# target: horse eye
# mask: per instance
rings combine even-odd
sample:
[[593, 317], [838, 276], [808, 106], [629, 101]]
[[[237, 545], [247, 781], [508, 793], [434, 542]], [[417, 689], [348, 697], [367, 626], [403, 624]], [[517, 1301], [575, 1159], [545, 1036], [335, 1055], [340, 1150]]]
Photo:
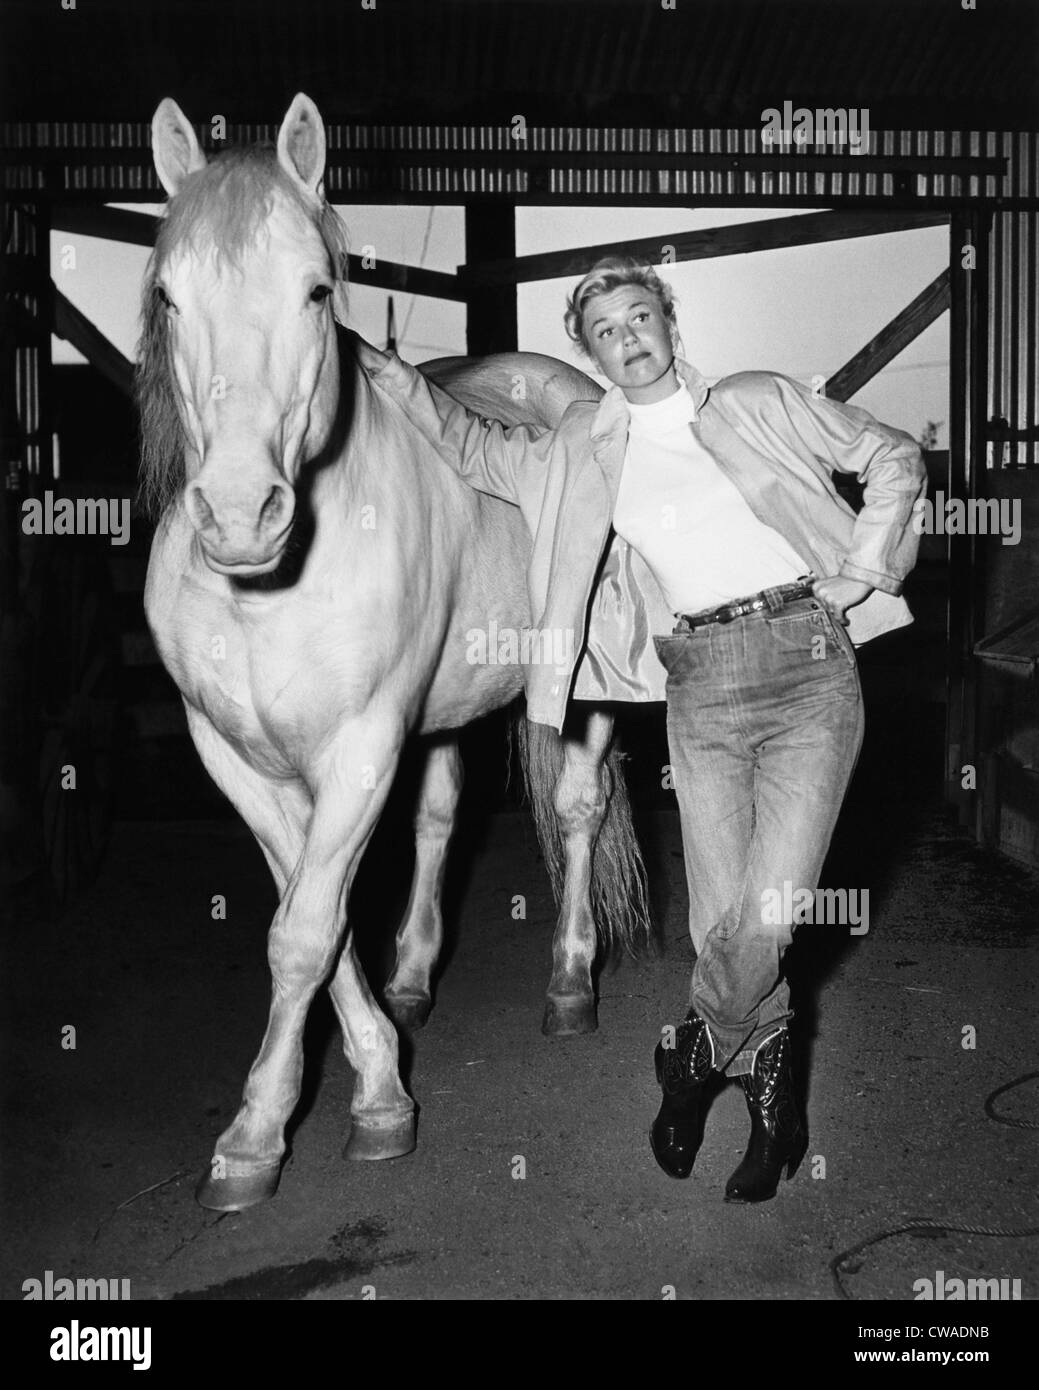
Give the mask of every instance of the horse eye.
[[310, 301], [316, 304], [322, 304], [333, 292], [332, 287], [327, 285], [319, 284], [314, 287], [310, 293]]
[[155, 295], [162, 307], [169, 309], [175, 309], [175, 305], [166, 290], [162, 285], [155, 285]]

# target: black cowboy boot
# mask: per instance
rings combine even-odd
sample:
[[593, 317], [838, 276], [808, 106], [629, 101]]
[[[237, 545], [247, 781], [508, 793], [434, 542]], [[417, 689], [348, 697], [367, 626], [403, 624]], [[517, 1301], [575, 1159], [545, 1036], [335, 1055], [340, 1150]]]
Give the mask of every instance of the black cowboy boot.
[[726, 1184], [725, 1201], [737, 1203], [754, 1203], [769, 1200], [775, 1195], [782, 1170], [786, 1168], [786, 1178], [792, 1177], [807, 1148], [807, 1134], [801, 1122], [793, 1093], [789, 1034], [785, 1028], [771, 1035], [758, 1047], [753, 1060], [751, 1074], [737, 1077], [744, 1091], [751, 1120], [751, 1134], [745, 1156]]
[[672, 1177], [684, 1179], [689, 1176], [703, 1137], [705, 1106], [705, 1084], [711, 1072], [714, 1060], [714, 1047], [707, 1025], [691, 1010], [685, 1021], [676, 1028], [675, 1047], [667, 1048], [658, 1042], [654, 1056], [656, 1074], [663, 1093], [661, 1108], [650, 1131], [651, 1145], [658, 1164]]

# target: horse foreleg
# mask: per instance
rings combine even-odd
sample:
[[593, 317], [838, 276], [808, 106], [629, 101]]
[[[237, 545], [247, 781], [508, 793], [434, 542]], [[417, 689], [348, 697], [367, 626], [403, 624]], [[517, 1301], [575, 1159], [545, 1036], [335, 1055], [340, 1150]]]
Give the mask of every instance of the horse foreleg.
[[[267, 780], [244, 760], [201, 713], [185, 703], [190, 734], [207, 771], [246, 822], [261, 847], [276, 884], [279, 896], [283, 896], [290, 876], [303, 851], [306, 827], [312, 811], [312, 800], [302, 785]], [[218, 1210], [237, 1210], [273, 1196], [277, 1186], [279, 1171], [278, 1167], [259, 1175], [231, 1173], [215, 1177], [223, 1168], [215, 1159], [197, 1187], [196, 1196], [201, 1205]]]
[[[269, 932], [268, 955], [272, 979], [272, 996], [266, 1033], [245, 1085], [242, 1104], [232, 1124], [218, 1139], [210, 1174], [198, 1196], [205, 1206], [234, 1211], [273, 1194], [285, 1149], [284, 1128], [299, 1098], [303, 1064], [302, 1035], [309, 1006], [318, 987], [330, 975], [344, 927], [347, 901], [356, 868], [382, 810], [396, 770], [403, 733], [396, 728], [359, 721], [343, 728], [320, 771], [318, 791], [300, 858], [293, 869]], [[365, 1105], [384, 1123], [391, 1113], [398, 1120], [412, 1117], [413, 1105], [398, 1079], [396, 1031], [361, 985], [350, 941], [335, 980], [354, 978], [353, 989], [334, 991], [336, 1006], [348, 1029], [348, 1054], [359, 1075], [358, 1088]]]
[[249, 765], [219, 733], [206, 716], [185, 702], [188, 727], [197, 751], [209, 775], [234, 806], [252, 832], [265, 856], [280, 897], [284, 892], [289, 878], [303, 850], [306, 827], [312, 811], [312, 798], [301, 783], [269, 780]]
[[606, 761], [613, 725], [612, 717], [599, 710], [590, 711], [578, 732], [563, 735], [563, 766], [554, 791], [553, 802], [563, 847], [565, 873], [559, 915], [553, 941], [553, 970], [548, 987], [542, 1032], [550, 1036], [563, 1036], [596, 1031], [597, 1021], [592, 975], [597, 945], [596, 925], [591, 900], [592, 867], [595, 844], [606, 813], [611, 777]]
[[407, 911], [396, 937], [396, 964], [385, 990], [386, 1007], [397, 1025], [411, 1029], [422, 1028], [431, 1008], [430, 979], [441, 948], [443, 933], [441, 895], [447, 856], [463, 780], [463, 767], [456, 742], [434, 742], [426, 756], [415, 815], [416, 861]]

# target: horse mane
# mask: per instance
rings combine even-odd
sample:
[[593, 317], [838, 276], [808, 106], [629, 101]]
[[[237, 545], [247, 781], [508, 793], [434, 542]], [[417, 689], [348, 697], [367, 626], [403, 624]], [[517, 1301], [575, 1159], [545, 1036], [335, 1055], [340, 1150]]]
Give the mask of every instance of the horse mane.
[[207, 251], [237, 267], [272, 211], [274, 196], [279, 192], [295, 204], [316, 227], [329, 254], [334, 278], [347, 281], [347, 233], [342, 221], [326, 201], [316, 213], [280, 165], [274, 147], [261, 145], [229, 150], [186, 179], [180, 191], [168, 201], [145, 274], [142, 293], [141, 326], [135, 374], [135, 394], [139, 413], [141, 452], [138, 502], [147, 515], [157, 522], [181, 492], [185, 476], [184, 456], [186, 443], [175, 391], [166, 311], [159, 292], [160, 270], [173, 248], [184, 243], [196, 252]]

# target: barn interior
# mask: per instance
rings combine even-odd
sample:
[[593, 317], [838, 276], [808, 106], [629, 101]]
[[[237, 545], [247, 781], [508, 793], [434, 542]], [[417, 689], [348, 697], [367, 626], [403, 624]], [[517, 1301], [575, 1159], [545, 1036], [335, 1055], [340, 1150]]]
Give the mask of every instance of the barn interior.
[[[7, 900], [8, 1129], [32, 1156], [33, 1182], [8, 1169], [5, 1299], [42, 1268], [131, 1274], [140, 1297], [358, 1297], [367, 1283], [394, 1297], [658, 1297], [662, 1285], [694, 1298], [903, 1298], [926, 1265], [1036, 1278], [1026, 1154], [1030, 1091], [989, 1106], [994, 1091], [1029, 1074], [1039, 874], [1039, 271], [1039, 11], [1022, 0], [959, 7], [944, 0], [696, 0], [498, 0], [408, 0], [51, 5], [4, 6], [2, 442], [6, 488], [0, 496], [0, 878]], [[152, 531], [134, 499], [139, 445], [130, 360], [62, 293], [53, 264], [52, 233], [149, 247], [161, 191], [151, 163], [149, 116], [165, 94], [195, 118], [204, 149], [270, 139], [296, 90], [316, 99], [329, 129], [328, 198], [338, 206], [461, 207], [465, 230], [455, 273], [351, 255], [350, 278], [394, 300], [412, 294], [462, 307], [470, 355], [521, 349], [519, 287], [590, 269], [602, 244], [517, 254], [518, 208], [711, 209], [711, 226], [665, 238], [681, 263], [944, 227], [948, 265], [849, 357], [827, 365], [825, 394], [850, 402], [931, 326], [948, 325], [947, 448], [925, 447], [931, 493], [976, 518], [1017, 507], [1018, 540], [978, 528], [927, 533], [905, 591], [916, 622], [860, 650], [868, 737], [826, 869], [827, 882], [868, 884], [874, 913], [870, 935], [836, 942], [820, 929], [799, 936], [793, 963], [826, 1179], [802, 1180], [770, 1227], [747, 1230], [700, 1192], [694, 1203], [697, 1239], [676, 1253], [671, 1215], [691, 1207], [648, 1168], [639, 1109], [652, 1110], [647, 1056], [659, 1018], [678, 1007], [689, 959], [674, 796], [659, 776], [667, 758], [662, 706], [618, 711], [660, 932], [655, 956], [601, 976], [602, 1026], [582, 1060], [536, 1036], [537, 999], [554, 909], [499, 714], [464, 732], [468, 795], [447, 900], [449, 947], [429, 1030], [407, 1042], [412, 1088], [428, 1096], [428, 1145], [401, 1165], [342, 1165], [337, 1156], [351, 1073], [334, 1051], [330, 1010], [317, 1008], [308, 1033], [308, 1089], [293, 1133], [294, 1182], [275, 1204], [217, 1226], [190, 1205], [190, 1183], [218, 1117], [232, 1110], [265, 1005], [264, 925], [276, 901], [259, 852], [194, 755], [178, 695], [148, 635], [141, 600]], [[410, 808], [406, 775], [368, 853], [352, 906], [376, 990], [405, 897]], [[794, 108], [869, 109], [869, 152], [766, 145], [761, 113], [789, 101]], [[25, 502], [52, 496], [132, 499], [131, 540], [25, 533]], [[943, 1222], [941, 1246], [895, 1241], [864, 1264], [840, 1255], [910, 1212]], [[503, 1154], [536, 1153], [543, 1202], [523, 1212]], [[573, 1147], [599, 1152], [603, 1124], [616, 1139], [587, 1190], [568, 1166]], [[236, 884], [236, 910], [215, 939], [206, 908], [215, 878]], [[517, 881], [532, 903], [526, 924], [508, 920], [507, 899]], [[84, 365], [54, 365], [53, 338], [73, 344]], [[661, 236], [613, 247], [653, 259]], [[320, 1191], [337, 1212], [334, 1238], [314, 1205]], [[70, 1053], [54, 1039], [72, 1021], [84, 1041]], [[728, 223], [726, 209], [761, 209], [768, 218]]]

